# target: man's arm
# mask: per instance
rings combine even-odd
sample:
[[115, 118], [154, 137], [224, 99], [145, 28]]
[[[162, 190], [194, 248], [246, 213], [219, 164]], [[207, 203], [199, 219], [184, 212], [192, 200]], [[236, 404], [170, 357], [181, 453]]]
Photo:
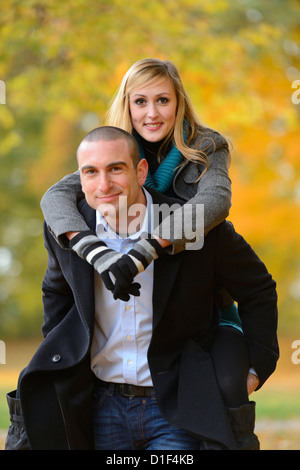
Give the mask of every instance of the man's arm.
[[[255, 253], [248, 243], [236, 232], [230, 222], [224, 222], [217, 229], [216, 276], [217, 283], [225, 288], [238, 303], [244, 334], [249, 348], [250, 363], [259, 377], [259, 389], [275, 369], [279, 354], [279, 350], [277, 338], [277, 301], [276, 284], [267, 270], [264, 264]], [[250, 380], [248, 384], [251, 387]]]

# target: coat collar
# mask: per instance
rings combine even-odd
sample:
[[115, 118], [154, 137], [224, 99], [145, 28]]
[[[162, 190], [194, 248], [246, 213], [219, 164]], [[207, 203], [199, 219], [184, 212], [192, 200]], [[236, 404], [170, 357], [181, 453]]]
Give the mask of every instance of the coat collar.
[[81, 213], [90, 229], [95, 231], [96, 223], [96, 211], [90, 207], [86, 201], [86, 199], [82, 199], [84, 200], [81, 200], [78, 206], [79, 212]]

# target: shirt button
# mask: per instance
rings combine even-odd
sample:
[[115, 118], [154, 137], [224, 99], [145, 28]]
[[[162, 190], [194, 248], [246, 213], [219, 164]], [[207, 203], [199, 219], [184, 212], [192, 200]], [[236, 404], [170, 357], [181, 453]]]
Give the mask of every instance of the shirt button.
[[131, 335], [127, 335], [126, 338], [129, 342], [131, 339]]
[[57, 363], [55, 362], [59, 362], [61, 360], [61, 356], [58, 354], [55, 355], [51, 358], [52, 362]]
[[126, 311], [129, 311], [131, 308], [128, 304], [125, 308]]
[[128, 365], [132, 365], [133, 363], [133, 361], [131, 360], [129, 360], [127, 361]]

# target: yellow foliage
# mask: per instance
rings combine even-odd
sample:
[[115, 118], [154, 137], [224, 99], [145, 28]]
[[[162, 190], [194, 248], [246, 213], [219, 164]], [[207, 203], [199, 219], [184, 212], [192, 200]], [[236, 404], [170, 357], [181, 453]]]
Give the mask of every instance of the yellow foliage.
[[73, 159], [73, 171], [76, 171], [77, 166], [74, 143], [74, 128], [71, 122], [58, 115], [54, 115], [47, 123], [45, 134], [42, 139], [42, 144], [39, 157], [28, 170], [28, 187], [39, 196], [51, 185], [63, 177]]
[[[233, 189], [233, 202], [230, 218], [238, 229], [274, 270], [279, 286], [281, 302], [288, 306], [291, 317], [299, 311], [299, 300], [293, 298], [288, 286], [300, 273], [299, 221], [300, 189], [299, 127], [300, 106], [292, 103], [292, 81], [300, 78], [300, 34], [298, 24], [300, 9], [299, 2], [292, 0], [284, 2], [258, 2], [221, 0], [196, 2], [192, 0], [163, 0], [125, 2], [121, 0], [70, 0], [66, 2], [55, 0], [35, 1], [6, 0], [0, 19], [1, 40], [0, 63], [0, 80], [5, 81], [7, 92], [6, 106], [0, 104], [0, 155], [2, 167], [1, 178], [1, 210], [6, 211], [1, 224], [10, 217], [21, 227], [20, 217], [38, 210], [40, 199], [45, 190], [65, 174], [76, 169], [75, 149], [86, 129], [80, 124], [87, 114], [98, 117], [102, 123], [110, 102], [128, 68], [139, 59], [152, 56], [173, 61], [177, 66], [201, 121], [229, 137], [233, 147], [230, 175]], [[23, 274], [33, 269], [23, 253], [16, 254], [24, 264]], [[30, 304], [34, 313], [34, 298], [39, 299], [40, 282], [30, 295]], [[11, 311], [0, 302], [1, 314]], [[4, 239], [4, 228], [0, 226], [0, 238]], [[22, 278], [17, 278], [14, 285], [22, 284]], [[29, 291], [31, 279], [30, 273], [27, 277]], [[2, 292], [6, 285], [1, 280]]]

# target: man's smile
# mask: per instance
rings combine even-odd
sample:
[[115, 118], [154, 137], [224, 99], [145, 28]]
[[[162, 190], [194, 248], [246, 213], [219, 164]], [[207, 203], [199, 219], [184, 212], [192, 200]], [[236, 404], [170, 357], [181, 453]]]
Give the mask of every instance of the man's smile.
[[122, 192], [117, 192], [119, 193], [105, 195], [97, 196], [95, 197], [101, 202], [110, 202], [118, 198], [122, 195]]

